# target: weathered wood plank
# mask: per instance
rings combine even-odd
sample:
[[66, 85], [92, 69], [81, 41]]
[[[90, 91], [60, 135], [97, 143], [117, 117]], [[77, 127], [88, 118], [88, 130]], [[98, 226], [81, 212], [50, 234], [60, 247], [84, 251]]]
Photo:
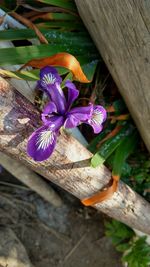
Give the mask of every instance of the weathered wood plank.
[[[98, 191], [110, 181], [111, 174], [107, 168], [103, 165], [99, 167], [95, 168], [90, 167], [90, 159], [92, 155], [89, 151], [70, 135], [64, 133], [59, 136], [55, 152], [52, 155], [49, 160], [40, 163], [34, 162], [31, 158], [27, 156], [26, 147], [27, 139], [31, 132], [40, 125], [39, 113], [36, 109], [26, 98], [22, 96], [3, 79], [0, 77], [0, 150], [17, 159], [29, 167], [74, 195], [80, 199], [87, 197]], [[110, 216], [123, 222], [143, 232], [150, 234], [150, 204], [147, 202], [121, 181], [119, 184], [118, 190], [111, 199], [95, 205], [96, 208]]]
[[96, 45], [99, 50], [123, 97], [128, 107], [148, 149], [150, 150], [150, 73], [150, 1], [146, 0], [99, 0], [75, 0], [80, 14]]

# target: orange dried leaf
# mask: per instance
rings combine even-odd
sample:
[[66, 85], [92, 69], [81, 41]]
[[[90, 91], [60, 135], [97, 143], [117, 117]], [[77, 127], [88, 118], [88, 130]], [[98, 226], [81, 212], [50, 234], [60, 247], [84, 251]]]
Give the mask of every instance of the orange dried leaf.
[[113, 195], [115, 191], [116, 193], [118, 186], [118, 182], [120, 178], [120, 175], [113, 175], [112, 173], [111, 185], [109, 182], [107, 189], [101, 191], [88, 198], [83, 199], [81, 202], [86, 206], [91, 206], [101, 202], [105, 200], [110, 199]]
[[35, 59], [30, 61], [26, 63], [23, 67], [29, 66], [37, 68], [42, 68], [46, 66], [63, 67], [68, 69], [72, 72], [74, 80], [77, 80], [83, 83], [88, 83], [91, 81], [87, 79], [87, 78], [83, 72], [79, 62], [78, 61], [74, 56], [68, 53], [62, 52], [63, 53], [59, 53], [52, 56], [40, 59]]
[[83, 199], [81, 202], [86, 206], [92, 206], [105, 200], [109, 199], [113, 196], [114, 192], [116, 192], [118, 186], [118, 182], [119, 178], [118, 179], [114, 179], [112, 176], [112, 182], [111, 186], [110, 186], [105, 190], [99, 192], [88, 198]]

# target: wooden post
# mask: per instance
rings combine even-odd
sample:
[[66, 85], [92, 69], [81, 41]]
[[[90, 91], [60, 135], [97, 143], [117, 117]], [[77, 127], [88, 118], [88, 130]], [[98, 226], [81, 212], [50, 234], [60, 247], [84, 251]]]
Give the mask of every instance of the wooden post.
[[[103, 165], [99, 167], [95, 168], [90, 167], [90, 159], [92, 155], [88, 150], [72, 137], [64, 133], [58, 137], [58, 142], [55, 151], [49, 159], [49, 160], [39, 163], [34, 161], [29, 157], [27, 156], [26, 149], [27, 138], [40, 124], [39, 114], [35, 107], [24, 97], [7, 83], [4, 79], [0, 78], [0, 150], [5, 153], [19, 160], [35, 171], [74, 195], [80, 199], [87, 197], [98, 191], [110, 181], [111, 175], [108, 169]], [[112, 217], [125, 223], [130, 226], [148, 234], [150, 234], [150, 207], [149, 203], [136, 193], [124, 183], [120, 182], [118, 190], [113, 196], [112, 198], [96, 205], [94, 207]]]
[[126, 103], [146, 145], [150, 152], [150, 1], [142, 0], [83, 0], [85, 1], [75, 0], [80, 14], [96, 45], [119, 89]]

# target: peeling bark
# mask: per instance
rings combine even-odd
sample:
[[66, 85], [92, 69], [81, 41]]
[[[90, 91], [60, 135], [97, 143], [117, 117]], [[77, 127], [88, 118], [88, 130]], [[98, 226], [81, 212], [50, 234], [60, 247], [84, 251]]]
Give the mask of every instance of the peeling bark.
[[[27, 138], [40, 124], [40, 118], [39, 113], [35, 107], [26, 99], [22, 96], [3, 79], [0, 79], [0, 150], [5, 153], [15, 158], [45, 177], [58, 185], [80, 199], [87, 197], [98, 191], [110, 181], [111, 174], [107, 168], [103, 165], [99, 167], [95, 168], [90, 167], [90, 159], [92, 155], [89, 151], [76, 140], [68, 134], [64, 133], [59, 136], [55, 151], [48, 160], [40, 163], [34, 162], [31, 158], [27, 156], [26, 149]], [[130, 226], [148, 234], [150, 234], [150, 204], [121, 181], [118, 190], [111, 199], [95, 205], [94, 207], [112, 217], [125, 223]]]

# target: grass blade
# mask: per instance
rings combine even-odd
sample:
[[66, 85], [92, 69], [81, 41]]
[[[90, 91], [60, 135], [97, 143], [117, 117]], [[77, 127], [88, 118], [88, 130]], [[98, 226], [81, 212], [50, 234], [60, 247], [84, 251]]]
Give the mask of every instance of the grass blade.
[[113, 175], [117, 175], [121, 176], [122, 171], [124, 164], [125, 161], [128, 156], [132, 153], [136, 146], [138, 142], [138, 134], [136, 130], [132, 133], [132, 134], [124, 138], [124, 139], [119, 146], [116, 151], [115, 154], [113, 162], [113, 172], [112, 170]]

